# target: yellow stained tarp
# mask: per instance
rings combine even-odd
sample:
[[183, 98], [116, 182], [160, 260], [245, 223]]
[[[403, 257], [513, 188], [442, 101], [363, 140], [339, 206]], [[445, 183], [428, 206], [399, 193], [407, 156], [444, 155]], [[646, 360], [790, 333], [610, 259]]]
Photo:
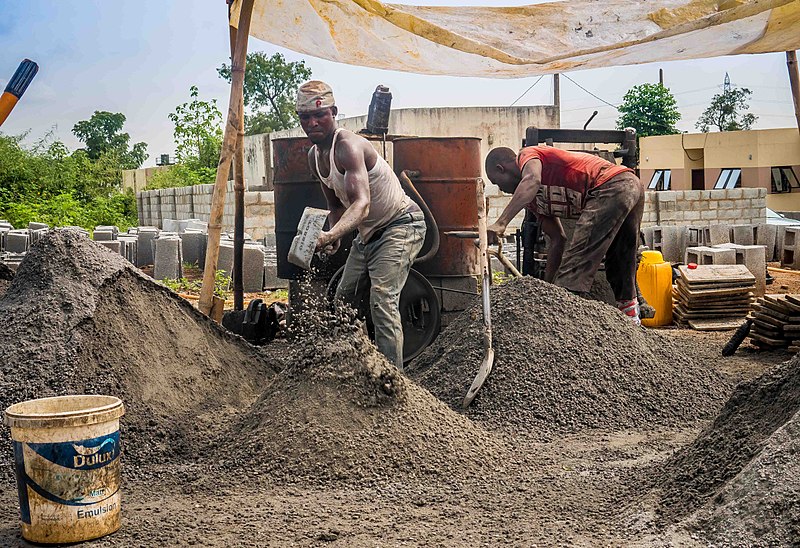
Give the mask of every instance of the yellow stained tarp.
[[[518, 7], [432, 7], [385, 4], [375, 0], [255, 0], [250, 34], [265, 41], [311, 56], [355, 65], [426, 74], [510, 78], [573, 70], [748, 53], [760, 53], [800, 49], [800, 0], [635, 0], [586, 0], [555, 2]], [[236, 0], [232, 14], [233, 25], [237, 24], [241, 0]]]

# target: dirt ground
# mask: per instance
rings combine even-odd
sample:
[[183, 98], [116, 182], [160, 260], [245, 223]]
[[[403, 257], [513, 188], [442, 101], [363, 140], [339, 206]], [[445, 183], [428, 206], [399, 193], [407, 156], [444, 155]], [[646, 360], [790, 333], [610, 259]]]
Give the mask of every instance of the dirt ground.
[[[552, 430], [541, 420], [524, 423], [525, 390], [514, 393], [515, 419], [503, 424], [501, 412], [462, 413], [389, 365], [348, 318], [327, 311], [306, 324], [304, 337], [255, 349], [204, 318], [182, 300], [92, 242], [67, 234], [46, 238], [21, 267], [0, 303], [0, 404], [56, 393], [87, 391], [119, 394], [129, 410], [123, 420], [123, 526], [117, 533], [87, 544], [96, 547], [227, 546], [775, 546], [800, 542], [796, 448], [800, 428], [774, 410], [792, 417], [800, 405], [800, 375], [785, 351], [758, 352], [746, 343], [732, 358], [722, 358], [719, 351], [731, 333], [702, 333], [674, 328], [647, 331], [616, 323], [618, 311], [597, 303], [585, 306], [562, 290], [542, 286], [531, 298], [564, 302], [559, 336], [534, 348], [546, 372], [572, 375], [574, 364], [558, 345], [573, 345], [582, 359], [594, 361], [584, 372], [599, 380], [581, 385], [581, 376], [548, 379], [544, 417], [560, 417], [578, 400], [584, 408], [574, 421], [562, 421]], [[11, 470], [7, 431], [0, 436], [0, 546], [28, 546], [19, 536], [17, 493]], [[648, 355], [626, 369], [625, 346], [615, 342], [599, 352], [603, 333], [613, 333]], [[618, 375], [625, 390], [591, 391], [608, 375]], [[515, 380], [498, 368], [495, 385], [482, 396], [502, 398], [501, 383]], [[743, 450], [720, 460], [727, 439]], [[671, 391], [679, 402], [695, 402], [697, 409], [682, 410], [668, 399]], [[665, 371], [681, 375], [685, 386], [672, 385]], [[462, 325], [441, 336], [467, 338]], [[593, 406], [606, 416], [596, 420], [585, 410]], [[507, 320], [508, 333], [525, 328]], [[439, 357], [436, 368], [452, 371]], [[615, 359], [611, 373], [603, 356]], [[707, 473], [709, 482], [690, 481]], [[45, 329], [33, 319], [47, 318]]]

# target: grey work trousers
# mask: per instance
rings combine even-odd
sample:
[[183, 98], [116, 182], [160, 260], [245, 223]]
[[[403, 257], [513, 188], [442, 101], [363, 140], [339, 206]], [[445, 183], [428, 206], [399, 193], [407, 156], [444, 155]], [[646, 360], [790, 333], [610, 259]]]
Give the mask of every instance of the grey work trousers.
[[372, 237], [369, 243], [363, 243], [360, 236], [355, 237], [335, 296], [358, 310], [366, 287], [370, 286], [369, 299], [371, 316], [375, 332], [375, 343], [379, 351], [401, 370], [403, 369], [403, 334], [399, 303], [400, 293], [405, 284], [411, 267], [423, 245], [426, 229], [422, 212], [406, 213], [387, 227], [378, 237]]
[[589, 292], [598, 269], [605, 256], [606, 276], [617, 301], [636, 299], [636, 275], [639, 232], [644, 206], [644, 186], [634, 174], [625, 172], [590, 190], [583, 210], [578, 220], [572, 237], [563, 255], [561, 264], [554, 280], [555, 284], [577, 293]]

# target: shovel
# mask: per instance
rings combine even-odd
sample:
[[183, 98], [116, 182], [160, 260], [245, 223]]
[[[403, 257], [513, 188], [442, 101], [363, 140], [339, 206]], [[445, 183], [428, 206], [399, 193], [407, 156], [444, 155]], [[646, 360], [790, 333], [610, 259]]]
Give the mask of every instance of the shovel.
[[483, 314], [483, 336], [484, 356], [477, 374], [472, 383], [462, 403], [462, 407], [466, 408], [470, 405], [485, 382], [491, 371], [494, 363], [494, 351], [492, 347], [491, 315], [490, 304], [490, 288], [491, 280], [489, 267], [490, 261], [487, 246], [488, 242], [484, 192], [482, 180], [478, 186], [477, 196], [478, 214], [478, 232], [460, 232], [444, 233], [450, 236], [465, 238], [473, 238], [478, 237], [479, 242], [479, 258], [482, 276], [482, 289], [481, 293]]

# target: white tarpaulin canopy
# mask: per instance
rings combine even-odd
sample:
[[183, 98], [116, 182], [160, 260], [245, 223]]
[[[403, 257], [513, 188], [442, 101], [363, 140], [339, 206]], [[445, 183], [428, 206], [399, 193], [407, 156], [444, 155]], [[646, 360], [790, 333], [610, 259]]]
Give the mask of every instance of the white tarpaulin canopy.
[[[250, 35], [297, 52], [342, 63], [417, 73], [498, 78], [513, 78], [572, 70], [751, 53], [775, 52], [800, 49], [800, 0], [604, 0], [563, 1], [517, 7], [432, 7], [385, 4], [375, 0], [255, 0]], [[237, 26], [241, 0], [235, 0], [231, 22]]]

